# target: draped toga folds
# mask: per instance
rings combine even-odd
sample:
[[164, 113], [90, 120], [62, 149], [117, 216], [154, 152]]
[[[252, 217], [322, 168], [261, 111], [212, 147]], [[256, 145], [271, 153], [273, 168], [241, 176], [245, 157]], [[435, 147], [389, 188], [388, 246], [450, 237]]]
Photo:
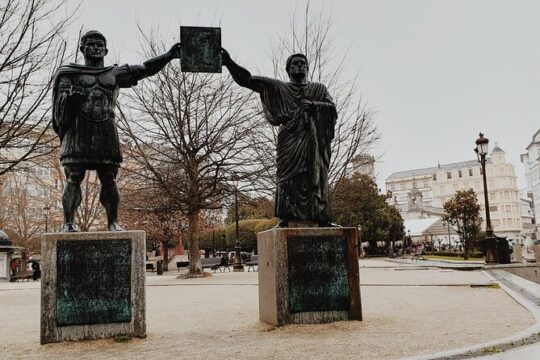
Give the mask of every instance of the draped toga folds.
[[[254, 76], [253, 79], [262, 84], [261, 98], [265, 116], [269, 123], [279, 127], [277, 146], [277, 186], [275, 200], [275, 215], [280, 218], [289, 220], [330, 221], [330, 213], [328, 181], [328, 172], [331, 154], [331, 142], [334, 136], [334, 129], [337, 117], [336, 107], [324, 84], [312, 82], [304, 84], [295, 84], [274, 79]], [[308, 113], [299, 111], [299, 107], [303, 98], [314, 102], [314, 110]]]

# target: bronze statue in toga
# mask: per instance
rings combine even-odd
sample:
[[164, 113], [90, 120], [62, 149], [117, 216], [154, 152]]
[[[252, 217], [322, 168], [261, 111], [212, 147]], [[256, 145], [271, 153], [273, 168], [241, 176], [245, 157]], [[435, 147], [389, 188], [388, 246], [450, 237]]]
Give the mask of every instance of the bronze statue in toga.
[[237, 83], [260, 94], [265, 117], [271, 125], [279, 126], [276, 161], [277, 165], [277, 187], [275, 197], [275, 216], [279, 218], [278, 227], [288, 227], [290, 221], [310, 221], [316, 223], [321, 227], [336, 226], [331, 221], [329, 198], [328, 173], [331, 155], [331, 142], [334, 136], [334, 130], [337, 117], [336, 107], [327, 89], [323, 84], [307, 81], [308, 63], [306, 56], [302, 54], [293, 54], [287, 60], [285, 67], [291, 81], [287, 82], [265, 77], [252, 76], [249, 71], [236, 64], [225, 49], [222, 49], [222, 62]]
[[54, 76], [53, 95], [53, 128], [61, 140], [60, 159], [67, 179], [62, 198], [64, 218], [64, 232], [79, 231], [74, 222], [75, 212], [81, 202], [81, 184], [87, 170], [96, 170], [101, 183], [100, 200], [106, 211], [109, 231], [123, 231], [118, 222], [118, 210], [120, 197], [116, 183], [116, 178], [122, 157], [115, 118], [115, 109], [120, 88], [128, 88], [136, 85], [138, 81], [157, 73], [172, 59], [180, 57], [180, 44], [175, 44], [167, 53], [151, 59], [140, 65], [118, 65], [104, 66], [104, 58], [108, 51], [106, 39], [100, 32], [92, 30], [87, 32], [81, 37], [80, 50], [84, 56], [85, 65], [75, 64], [64, 65], [58, 68]]

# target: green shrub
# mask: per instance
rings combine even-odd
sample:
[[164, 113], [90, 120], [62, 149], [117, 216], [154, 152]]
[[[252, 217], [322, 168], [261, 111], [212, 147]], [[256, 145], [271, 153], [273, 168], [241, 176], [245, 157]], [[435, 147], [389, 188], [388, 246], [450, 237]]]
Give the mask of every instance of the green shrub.
[[[425, 254], [428, 255], [442, 256], [451, 257], [463, 257], [463, 252], [459, 252], [441, 251], [426, 251]], [[484, 254], [480, 252], [471, 252], [469, 256], [469, 257], [480, 258], [484, 256]]]

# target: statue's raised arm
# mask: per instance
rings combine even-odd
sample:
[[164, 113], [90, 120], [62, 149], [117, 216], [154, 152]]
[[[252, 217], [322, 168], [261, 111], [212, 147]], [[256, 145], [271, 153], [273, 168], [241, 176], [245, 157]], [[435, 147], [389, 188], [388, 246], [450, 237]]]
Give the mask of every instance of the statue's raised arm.
[[236, 63], [231, 58], [228, 52], [223, 47], [221, 50], [222, 60], [222, 64], [227, 67], [227, 68], [235, 82], [241, 86], [248, 88], [258, 93], [262, 92], [263, 88], [263, 83], [262, 78], [258, 77], [253, 77], [249, 71]]
[[141, 65], [130, 66], [134, 71], [135, 69], [136, 73], [137, 81], [154, 75], [164, 68], [171, 60], [176, 58], [180, 58], [181, 50], [181, 43], [176, 43], [170, 48], [168, 52], [150, 59], [146, 61]]

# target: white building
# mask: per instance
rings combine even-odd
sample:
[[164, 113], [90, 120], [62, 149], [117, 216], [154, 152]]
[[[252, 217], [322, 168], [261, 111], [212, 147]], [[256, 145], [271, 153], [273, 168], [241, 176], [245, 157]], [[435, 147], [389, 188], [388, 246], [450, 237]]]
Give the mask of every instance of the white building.
[[[395, 204], [402, 210], [411, 208], [411, 197], [414, 198], [413, 202], [424, 209], [424, 213], [431, 212], [435, 217], [438, 209], [442, 209], [445, 202], [449, 200], [457, 191], [472, 188], [477, 195], [478, 201], [481, 206], [481, 216], [485, 218], [484, 201], [484, 190], [480, 163], [476, 159], [462, 162], [440, 165], [434, 167], [397, 172], [390, 175], [386, 180], [387, 191], [391, 191], [392, 197], [389, 202]], [[506, 236], [512, 239], [517, 239], [522, 231], [522, 224], [521, 203], [514, 166], [506, 161], [505, 152], [496, 144], [486, 162], [486, 168], [489, 194], [490, 212], [493, 228], [497, 236]], [[412, 218], [405, 214], [403, 218]], [[482, 227], [485, 228], [485, 221]]]
[[[527, 152], [521, 155], [521, 161], [524, 167], [527, 186], [527, 198], [531, 200], [530, 206], [534, 216], [534, 223], [538, 225], [540, 218], [540, 213], [535, 212], [535, 208], [540, 202], [540, 129], [533, 136], [530, 144], [526, 148]], [[538, 238], [537, 230], [535, 228], [536, 237]]]
[[521, 198], [522, 217], [522, 221], [523, 227], [521, 237], [521, 239], [518, 239], [520, 243], [527, 244], [529, 240], [534, 240], [537, 238], [536, 233], [536, 226], [534, 210], [532, 207], [532, 199], [525, 198]]

